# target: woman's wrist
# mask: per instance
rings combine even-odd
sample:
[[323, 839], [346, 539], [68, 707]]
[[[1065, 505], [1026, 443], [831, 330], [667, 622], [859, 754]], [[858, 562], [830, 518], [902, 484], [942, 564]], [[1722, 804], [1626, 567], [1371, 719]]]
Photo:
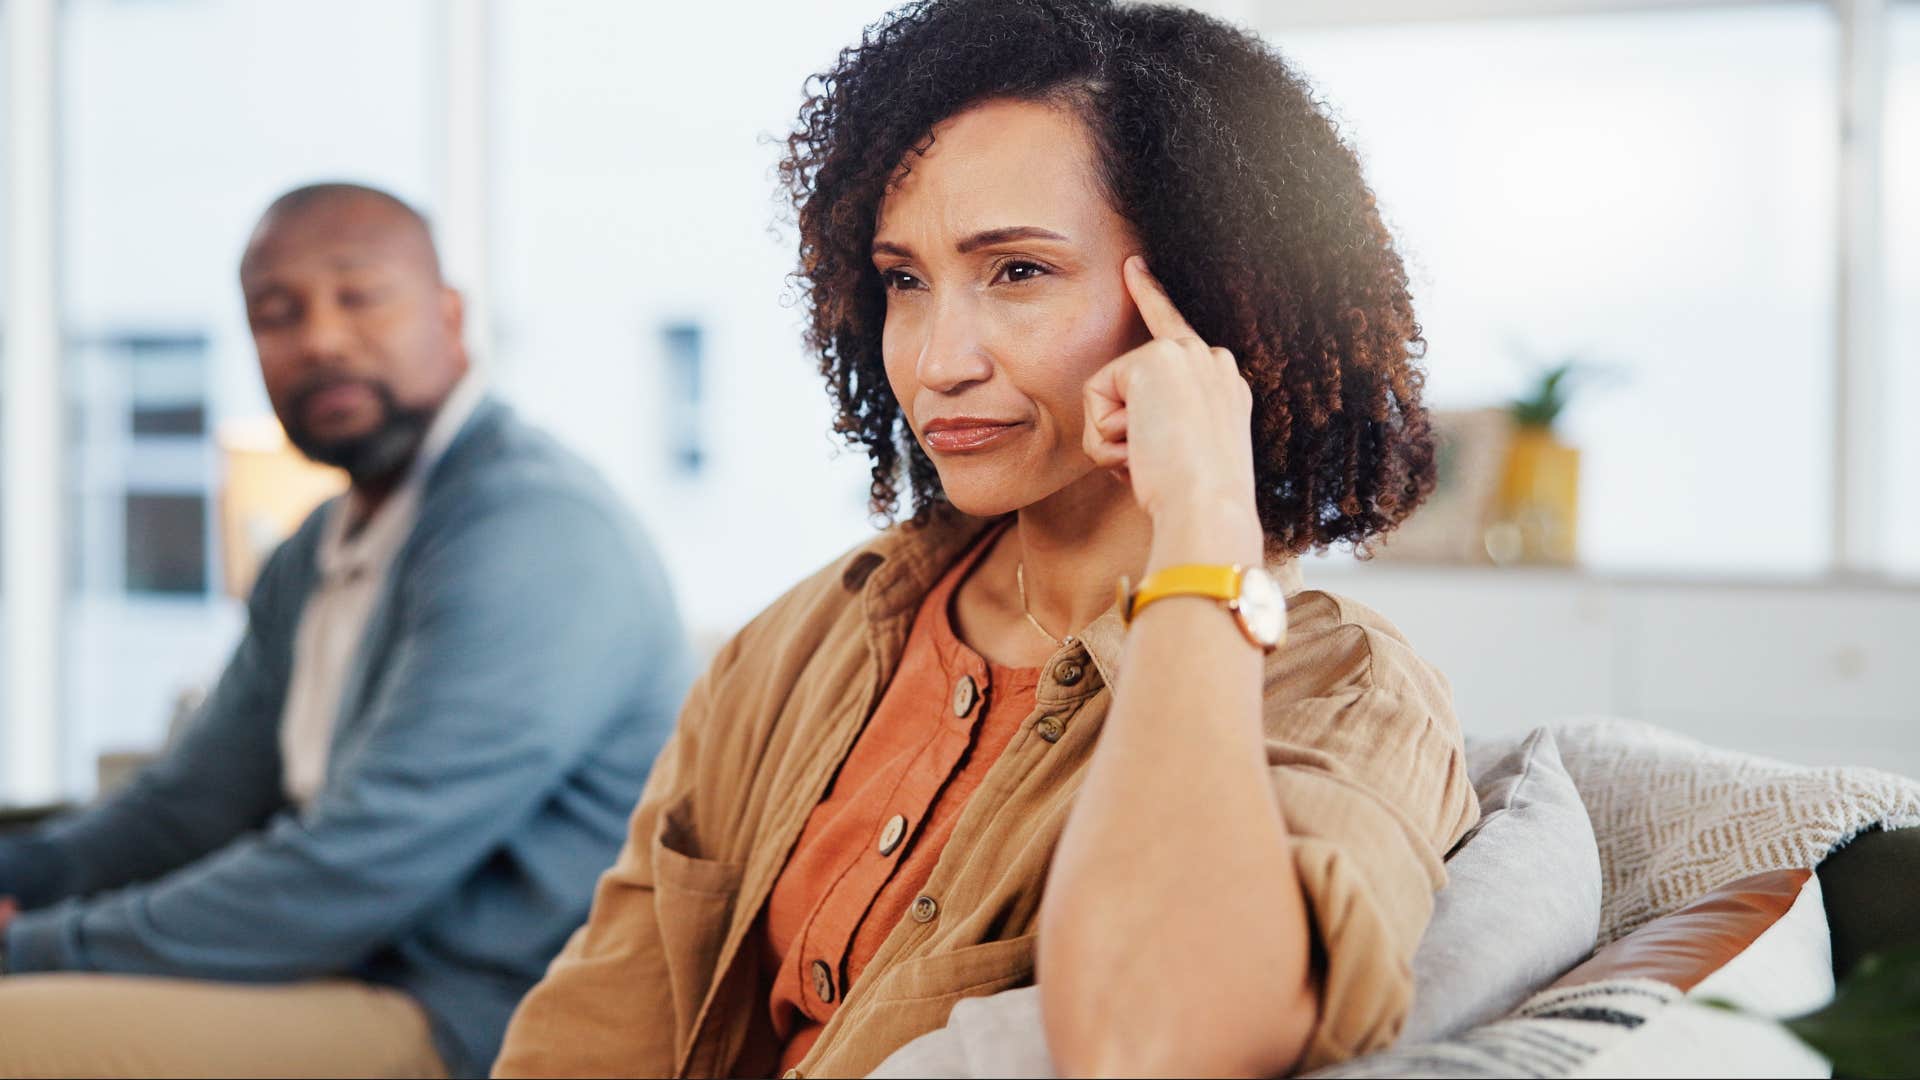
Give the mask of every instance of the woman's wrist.
[[1153, 517], [1153, 538], [1146, 571], [1190, 563], [1258, 566], [1264, 563], [1265, 538], [1251, 498], [1196, 492], [1156, 508]]

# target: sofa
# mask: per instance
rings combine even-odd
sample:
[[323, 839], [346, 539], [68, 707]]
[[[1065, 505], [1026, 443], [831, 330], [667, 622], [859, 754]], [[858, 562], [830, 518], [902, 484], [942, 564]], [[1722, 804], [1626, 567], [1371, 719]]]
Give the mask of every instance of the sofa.
[[[1828, 1076], [1832, 1064], [1774, 1021], [1821, 1008], [1865, 957], [1920, 942], [1920, 782], [1867, 768], [1805, 768], [1715, 748], [1633, 721], [1596, 718], [1565, 721], [1512, 739], [1469, 739], [1469, 770], [1482, 803], [1482, 822], [1447, 856], [1448, 880], [1414, 962], [1415, 1002], [1397, 1044], [1313, 1074], [1325, 1077], [1426, 1076]], [[1030, 987], [960, 1002], [945, 1027], [907, 1045], [880, 1066], [875, 1077], [1054, 1076], [1040, 1025], [1037, 989]]]

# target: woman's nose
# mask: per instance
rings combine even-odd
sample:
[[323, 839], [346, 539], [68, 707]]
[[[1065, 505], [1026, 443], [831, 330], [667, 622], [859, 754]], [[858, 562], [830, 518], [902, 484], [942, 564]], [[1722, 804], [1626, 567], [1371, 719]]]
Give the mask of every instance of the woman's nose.
[[991, 377], [993, 366], [990, 354], [985, 345], [980, 316], [976, 306], [962, 298], [936, 301], [916, 367], [916, 376], [923, 387], [942, 393], [948, 393], [973, 383], [985, 381]]

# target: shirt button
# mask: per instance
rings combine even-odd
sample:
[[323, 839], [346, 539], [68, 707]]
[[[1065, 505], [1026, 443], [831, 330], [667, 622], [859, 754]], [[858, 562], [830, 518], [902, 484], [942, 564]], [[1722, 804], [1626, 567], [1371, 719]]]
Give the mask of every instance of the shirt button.
[[889, 818], [885, 824], [879, 838], [878, 851], [881, 856], [888, 856], [898, 848], [905, 835], [907, 822], [903, 815], [896, 814]]
[[953, 713], [958, 717], [964, 717], [973, 709], [978, 697], [977, 687], [972, 677], [964, 674], [954, 687], [952, 698]]
[[1055, 743], [1061, 738], [1064, 732], [1064, 726], [1057, 717], [1047, 716], [1038, 721], [1035, 726], [1038, 734], [1046, 742], [1050, 744]]
[[811, 965], [813, 987], [817, 997], [824, 1003], [832, 1003], [835, 997], [835, 991], [832, 973], [829, 967], [824, 961], [816, 960]]
[[1070, 686], [1075, 685], [1081, 678], [1084, 670], [1080, 664], [1072, 660], [1066, 660], [1057, 665], [1055, 672], [1055, 678], [1061, 685]]
[[911, 916], [916, 922], [924, 924], [932, 921], [938, 914], [938, 905], [936, 900], [930, 896], [923, 894], [914, 900], [911, 910]]

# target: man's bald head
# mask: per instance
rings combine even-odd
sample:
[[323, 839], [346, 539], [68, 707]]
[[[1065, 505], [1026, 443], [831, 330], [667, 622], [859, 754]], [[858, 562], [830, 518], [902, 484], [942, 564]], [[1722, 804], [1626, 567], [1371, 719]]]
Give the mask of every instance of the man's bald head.
[[349, 182], [322, 182], [296, 188], [276, 198], [261, 215], [243, 254], [240, 270], [243, 283], [251, 271], [285, 253], [288, 247], [302, 247], [301, 240], [317, 232], [354, 238], [410, 256], [437, 281], [441, 280], [441, 269], [430, 225], [425, 216], [405, 201], [381, 189]]
[[463, 315], [460, 295], [444, 283], [427, 221], [404, 201], [377, 189], [349, 183], [323, 183], [298, 188], [276, 199], [259, 220], [240, 262], [240, 282], [269, 397], [291, 440], [311, 458], [349, 470], [357, 486], [371, 491], [391, 482], [410, 461], [427, 426], [469, 365], [461, 338]]

